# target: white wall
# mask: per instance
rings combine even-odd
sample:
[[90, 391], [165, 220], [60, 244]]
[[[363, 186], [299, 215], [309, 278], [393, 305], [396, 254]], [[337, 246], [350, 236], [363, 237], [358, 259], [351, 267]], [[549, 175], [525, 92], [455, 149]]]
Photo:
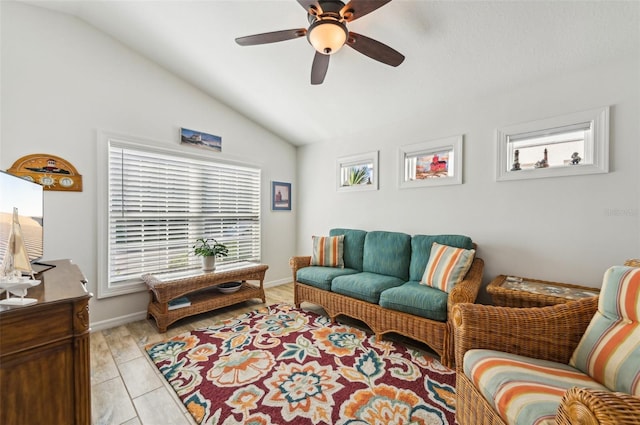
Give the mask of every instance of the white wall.
[[[267, 282], [289, 280], [288, 258], [293, 254], [310, 254], [310, 236], [337, 226], [399, 231], [415, 234], [466, 233], [480, 245], [478, 255], [486, 259], [485, 283], [501, 272], [598, 287], [605, 267], [640, 255], [638, 144], [640, 133], [640, 58], [636, 56], [536, 82], [519, 89], [448, 105], [431, 110], [406, 110], [407, 116], [419, 116], [418, 125], [408, 120], [386, 128], [372, 127], [331, 142], [296, 149], [108, 37], [74, 18], [22, 4], [0, 2], [1, 35], [0, 168], [8, 169], [17, 158], [31, 153], [50, 153], [69, 160], [84, 177], [83, 193], [46, 192], [45, 259], [72, 258], [88, 276], [91, 291], [97, 294], [96, 178], [98, 129], [149, 139], [178, 148], [178, 130], [183, 125], [223, 136], [223, 159], [245, 159], [263, 168], [263, 261], [268, 264]], [[610, 174], [495, 183], [494, 128], [602, 106], [611, 104]], [[464, 133], [464, 185], [398, 190], [398, 146]], [[335, 158], [365, 152], [380, 150], [380, 190], [373, 192], [336, 193], [335, 187]], [[146, 311], [146, 293], [91, 301], [91, 319], [95, 324]], [[269, 195], [271, 180], [293, 182], [293, 212], [271, 212]], [[396, 103], [380, 108], [403, 108], [401, 92]]]
[[[49, 153], [70, 161], [83, 176], [84, 190], [79, 193], [49, 191], [45, 193], [45, 259], [72, 258], [88, 277], [90, 291], [97, 295], [97, 259], [96, 204], [97, 130], [104, 130], [151, 140], [179, 149], [179, 128], [192, 128], [222, 136], [223, 148], [220, 158], [244, 161], [261, 167], [263, 188], [262, 205], [262, 261], [270, 266], [266, 278], [267, 284], [291, 280], [288, 259], [295, 251], [295, 222], [296, 198], [293, 198], [293, 212], [272, 212], [270, 208], [270, 181], [275, 180], [296, 183], [296, 151], [294, 147], [270, 133], [112, 39], [74, 18], [29, 5], [1, 2], [1, 83], [2, 91], [1, 108], [0, 168], [7, 169], [21, 156], [36, 153]], [[95, 296], [90, 303], [92, 323], [105, 324], [140, 316], [146, 309], [148, 297], [145, 292], [99, 300]]]
[[[609, 266], [640, 255], [638, 144], [640, 133], [640, 59], [636, 56], [600, 66], [535, 82], [519, 89], [428, 110], [406, 111], [408, 116], [419, 116], [419, 120], [400, 122], [392, 127], [377, 128], [373, 122], [371, 129], [330, 142], [301, 148], [298, 153], [299, 213], [297, 246], [299, 254], [310, 255], [312, 234], [326, 234], [331, 227], [349, 227], [370, 230], [387, 230], [418, 234], [452, 233], [469, 235], [479, 246], [478, 255], [486, 261], [484, 277], [485, 284], [500, 273], [600, 287], [603, 271]], [[501, 127], [599, 107], [611, 104], [610, 173], [606, 174], [501, 182], [495, 182], [495, 129]], [[463, 185], [406, 189], [398, 189], [398, 147], [464, 133], [464, 181]], [[335, 188], [335, 162], [337, 157], [373, 151], [380, 151], [380, 190], [338, 194]], [[402, 108], [402, 93], [398, 93], [398, 102], [380, 108]], [[487, 300], [484, 291], [480, 299]]]

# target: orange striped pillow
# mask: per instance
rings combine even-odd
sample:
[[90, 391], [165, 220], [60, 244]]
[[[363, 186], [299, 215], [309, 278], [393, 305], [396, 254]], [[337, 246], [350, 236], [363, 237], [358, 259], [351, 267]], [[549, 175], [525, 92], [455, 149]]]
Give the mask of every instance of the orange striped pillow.
[[640, 268], [613, 266], [605, 272], [599, 300], [598, 309], [568, 363], [612, 390], [640, 396]]
[[339, 235], [337, 236], [312, 236], [313, 248], [311, 260], [311, 265], [344, 268], [343, 255], [343, 247], [344, 235]]
[[454, 285], [462, 281], [472, 264], [475, 254], [475, 250], [470, 250], [443, 245], [433, 242], [428, 263], [420, 283], [429, 286], [436, 288], [448, 293], [453, 289]]

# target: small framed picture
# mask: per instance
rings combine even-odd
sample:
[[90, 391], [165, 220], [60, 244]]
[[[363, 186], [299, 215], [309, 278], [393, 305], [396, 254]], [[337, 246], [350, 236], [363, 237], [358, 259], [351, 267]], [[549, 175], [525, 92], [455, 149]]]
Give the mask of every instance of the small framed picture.
[[184, 128], [181, 128], [181, 144], [188, 145], [200, 148], [211, 150], [218, 152], [222, 152], [222, 141], [221, 137], [205, 133]]
[[417, 144], [401, 146], [399, 150], [399, 185], [401, 189], [406, 188], [462, 184], [462, 146], [463, 136], [460, 135]]
[[282, 210], [291, 211], [291, 183], [286, 183], [282, 182], [272, 181], [272, 210], [276, 211], [278, 210]]

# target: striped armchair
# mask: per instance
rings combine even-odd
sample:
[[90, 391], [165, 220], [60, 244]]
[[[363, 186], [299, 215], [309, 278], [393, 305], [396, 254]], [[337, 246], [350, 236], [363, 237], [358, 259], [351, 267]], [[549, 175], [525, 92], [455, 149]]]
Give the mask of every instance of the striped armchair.
[[459, 303], [453, 310], [457, 380], [456, 418], [460, 425], [493, 424], [541, 425], [560, 424], [640, 424], [640, 267], [614, 266], [605, 272], [600, 296], [543, 308], [512, 308]]

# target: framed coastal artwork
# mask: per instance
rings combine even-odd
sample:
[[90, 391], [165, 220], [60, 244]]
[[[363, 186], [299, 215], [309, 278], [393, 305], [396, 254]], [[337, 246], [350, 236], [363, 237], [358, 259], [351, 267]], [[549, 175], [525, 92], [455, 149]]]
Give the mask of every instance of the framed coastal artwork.
[[272, 181], [272, 210], [277, 211], [291, 211], [291, 183], [280, 182], [276, 181]]
[[222, 137], [185, 128], [181, 128], [181, 144], [219, 152], [222, 152]]
[[410, 145], [401, 146], [399, 150], [399, 188], [410, 188], [430, 186], [455, 185], [462, 183], [462, 149], [463, 135], [449, 137]]
[[342, 157], [337, 159], [336, 168], [336, 179], [337, 191], [347, 191], [378, 190], [378, 151]]

